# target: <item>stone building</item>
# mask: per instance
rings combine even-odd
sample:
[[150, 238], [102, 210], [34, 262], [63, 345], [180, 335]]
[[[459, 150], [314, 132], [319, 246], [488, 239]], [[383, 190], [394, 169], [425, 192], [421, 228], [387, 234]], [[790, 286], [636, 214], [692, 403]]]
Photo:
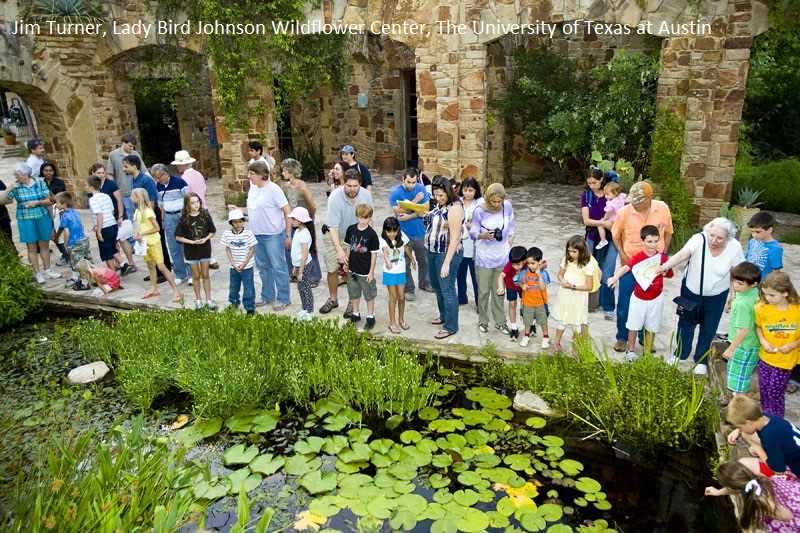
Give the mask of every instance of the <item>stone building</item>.
[[[362, 32], [348, 36], [350, 54], [345, 91], [340, 93], [324, 86], [291, 110], [292, 140], [296, 146], [309, 141], [322, 146], [326, 165], [336, 159], [343, 143], [356, 146], [358, 160], [374, 167], [382, 154], [395, 154], [397, 169], [417, 160], [426, 172], [504, 182], [514, 176], [535, 175], [541, 170], [512, 129], [490, 111], [491, 100], [501, 97], [514, 78], [513, 53], [520, 47], [543, 43], [573, 57], [591, 56], [607, 62], [617, 49], [659, 48], [663, 68], [658, 85], [658, 104], [670, 107], [684, 122], [686, 130], [681, 170], [700, 219], [711, 218], [730, 194], [752, 37], [768, 30], [767, 2], [736, 0], [687, 2], [680, 0], [562, 0], [553, 2], [492, 0], [417, 0], [405, 3], [358, 0], [327, 0], [307, 18], [320, 24], [361, 26]], [[38, 134], [48, 142], [48, 151], [67, 172], [73, 184], [93, 162], [105, 160], [124, 132], [138, 133], [138, 120], [125, 70], [135, 68], [140, 54], [162, 42], [156, 35], [51, 35], [20, 24], [21, 0], [10, 0], [0, 6], [0, 89], [21, 95], [37, 118]], [[198, 168], [208, 176], [222, 175], [227, 195], [246, 191], [247, 141], [262, 138], [273, 156], [279, 156], [279, 135], [271, 88], [260, 88], [266, 109], [251, 119], [247, 130], [228, 131], [223, 125], [212, 76], [207, 68], [198, 78], [198, 90], [176, 101], [181, 145], [199, 160]], [[108, 3], [105, 23], [154, 23], [139, 1]], [[200, 53], [203, 37], [194, 34], [181, 41], [186, 54]], [[211, 148], [209, 125], [215, 124], [218, 148]]]

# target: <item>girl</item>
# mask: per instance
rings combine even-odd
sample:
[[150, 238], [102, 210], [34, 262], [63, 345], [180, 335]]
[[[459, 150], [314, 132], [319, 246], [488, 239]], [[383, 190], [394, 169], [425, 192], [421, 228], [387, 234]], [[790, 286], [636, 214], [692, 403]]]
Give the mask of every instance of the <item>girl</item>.
[[708, 496], [725, 496], [733, 493], [740, 501], [741, 514], [738, 520], [743, 530], [759, 527], [767, 531], [776, 533], [800, 530], [800, 482], [778, 478], [767, 478], [750, 470], [748, 467], [737, 461], [729, 461], [720, 465], [716, 477], [723, 488], [707, 487], [704, 492]]
[[384, 220], [381, 238], [381, 249], [383, 253], [383, 284], [387, 287], [389, 295], [389, 331], [394, 334], [399, 334], [395, 313], [395, 305], [397, 309], [397, 317], [399, 321], [399, 325], [404, 331], [410, 328], [404, 319], [406, 274], [405, 261], [405, 254], [409, 254], [411, 270], [416, 269], [416, 263], [413, 256], [408, 237], [400, 230], [399, 222], [396, 217], [392, 216]]
[[[553, 348], [554, 352], [562, 350], [561, 341], [566, 326], [580, 326], [580, 335], [585, 341], [588, 337], [588, 296], [593, 287], [593, 280], [594, 268], [586, 242], [582, 236], [576, 235], [568, 240], [566, 247], [566, 254], [560, 265], [558, 277], [561, 287], [552, 315], [556, 322], [557, 331]], [[573, 356], [575, 351], [573, 347]]]
[[131, 201], [137, 207], [134, 216], [135, 232], [133, 238], [137, 241], [147, 243], [147, 253], [144, 258], [148, 266], [150, 274], [150, 290], [143, 295], [140, 299], [148, 299], [161, 295], [157, 290], [157, 268], [167, 280], [174, 292], [172, 303], [180, 303], [184, 295], [179, 291], [171, 272], [166, 268], [160, 242], [159, 227], [146, 190], [142, 188], [136, 188], [131, 193]]
[[466, 227], [467, 231], [462, 236], [462, 245], [464, 249], [464, 258], [463, 258], [457, 274], [457, 288], [459, 305], [465, 305], [468, 303], [467, 289], [467, 275], [469, 274], [471, 278], [474, 296], [477, 305], [478, 288], [476, 279], [474, 259], [475, 244], [468, 232], [471, 228], [471, 223], [474, 210], [485, 201], [482, 197], [479, 183], [473, 178], [467, 178], [462, 183], [459, 194], [462, 198], [465, 214]]
[[[199, 310], [205, 306], [212, 310], [216, 309], [217, 305], [211, 298], [211, 289], [209, 269], [211, 260], [211, 240], [217, 231], [210, 214], [207, 209], [202, 208], [202, 200], [198, 194], [189, 192], [184, 198], [182, 213], [175, 230], [175, 238], [177, 242], [183, 243], [183, 253], [186, 264], [190, 265], [192, 273], [193, 287], [196, 299], [195, 308]], [[201, 284], [205, 294], [205, 303], [203, 300], [201, 294]]]
[[121, 280], [114, 270], [102, 265], [96, 266], [85, 259], [81, 259], [77, 264], [77, 270], [85, 281], [90, 284], [96, 284], [99, 289], [102, 293], [101, 297], [106, 297], [110, 292], [120, 289]]
[[779, 417], [784, 417], [785, 401], [784, 393], [793, 369], [798, 362], [800, 339], [800, 299], [788, 275], [782, 272], [773, 272], [763, 279], [759, 288], [759, 297], [755, 313], [755, 331], [760, 344], [758, 374], [761, 396], [762, 410]]
[[294, 230], [291, 245], [291, 258], [292, 266], [291, 275], [297, 278], [297, 285], [301, 300], [301, 311], [295, 316], [299, 320], [310, 321], [313, 317], [314, 302], [310, 279], [313, 269], [313, 260], [316, 256], [315, 231], [313, 220], [306, 208], [302, 207], [295, 207], [288, 216]]

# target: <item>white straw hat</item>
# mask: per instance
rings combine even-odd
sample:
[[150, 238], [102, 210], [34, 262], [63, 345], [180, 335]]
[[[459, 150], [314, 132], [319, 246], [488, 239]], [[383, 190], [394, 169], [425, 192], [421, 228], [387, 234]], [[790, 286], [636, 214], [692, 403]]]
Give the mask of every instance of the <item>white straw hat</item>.
[[182, 150], [175, 153], [175, 160], [170, 164], [175, 165], [184, 165], [193, 163], [197, 160], [191, 157], [188, 151]]

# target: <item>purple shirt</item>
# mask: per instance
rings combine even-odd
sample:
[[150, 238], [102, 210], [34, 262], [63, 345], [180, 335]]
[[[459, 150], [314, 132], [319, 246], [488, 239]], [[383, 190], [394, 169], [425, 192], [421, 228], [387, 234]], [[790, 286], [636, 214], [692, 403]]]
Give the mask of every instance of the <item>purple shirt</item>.
[[[581, 207], [589, 207], [589, 218], [592, 220], [602, 220], [605, 214], [606, 200], [604, 196], [598, 196], [590, 189], [586, 189], [581, 197]], [[586, 238], [594, 242], [599, 242], [599, 235], [596, 227], [586, 227]]]

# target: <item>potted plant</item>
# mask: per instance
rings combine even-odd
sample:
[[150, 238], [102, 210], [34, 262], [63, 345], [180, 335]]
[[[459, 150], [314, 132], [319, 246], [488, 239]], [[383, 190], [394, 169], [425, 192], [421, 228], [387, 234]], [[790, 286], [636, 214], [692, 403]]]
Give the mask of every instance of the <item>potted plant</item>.
[[758, 198], [762, 194], [762, 190], [754, 190], [747, 187], [745, 187], [739, 190], [734, 207], [731, 211], [732, 219], [740, 229], [739, 235], [739, 239], [745, 246], [750, 238], [750, 234], [747, 230], [747, 224], [752, 216], [760, 210], [758, 206], [763, 205], [764, 202], [758, 202]]
[[2, 134], [5, 140], [6, 144], [12, 146], [16, 144], [16, 133], [7, 125], [2, 127]]

